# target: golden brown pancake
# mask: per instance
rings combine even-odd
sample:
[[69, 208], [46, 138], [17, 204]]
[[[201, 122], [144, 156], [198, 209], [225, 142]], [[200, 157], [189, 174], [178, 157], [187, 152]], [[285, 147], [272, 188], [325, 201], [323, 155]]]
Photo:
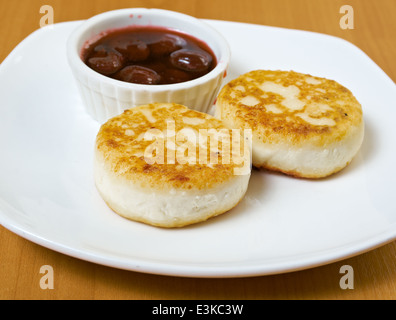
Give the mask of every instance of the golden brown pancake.
[[95, 179], [98, 190], [108, 205], [117, 213], [127, 218], [156, 226], [169, 227], [178, 227], [202, 221], [227, 211], [236, 205], [245, 194], [250, 175], [250, 151], [242, 143], [237, 151], [229, 147], [232, 140], [232, 131], [225, 127], [221, 121], [207, 114], [192, 110], [184, 106], [170, 103], [163, 104], [157, 103], [132, 108], [106, 122], [101, 127], [97, 136], [95, 151]]
[[253, 133], [253, 163], [255, 167], [278, 171], [298, 177], [311, 178], [321, 178], [332, 174], [346, 167], [358, 151], [362, 143], [364, 134], [364, 126], [362, 108], [360, 104], [350, 91], [336, 81], [291, 71], [253, 70], [231, 81], [223, 87], [217, 99], [216, 106], [216, 117], [221, 118], [230, 128], [251, 128]]

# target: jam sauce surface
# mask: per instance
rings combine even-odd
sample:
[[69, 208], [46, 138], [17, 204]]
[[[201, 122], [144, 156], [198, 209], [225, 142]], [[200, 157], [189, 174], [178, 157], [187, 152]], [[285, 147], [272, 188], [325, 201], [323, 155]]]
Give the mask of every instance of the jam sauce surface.
[[148, 26], [132, 26], [106, 32], [96, 41], [85, 46], [82, 53], [82, 59], [89, 67], [101, 74], [118, 80], [132, 83], [154, 85], [179, 83], [199, 78], [212, 70], [216, 65], [217, 61], [211, 49], [202, 41], [190, 35], [162, 27]]

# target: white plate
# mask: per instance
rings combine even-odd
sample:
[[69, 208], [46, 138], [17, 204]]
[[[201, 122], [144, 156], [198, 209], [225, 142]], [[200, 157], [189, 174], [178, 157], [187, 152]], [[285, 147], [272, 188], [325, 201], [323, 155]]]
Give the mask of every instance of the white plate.
[[340, 173], [321, 181], [299, 180], [276, 174], [254, 172], [245, 198], [235, 209], [217, 218], [190, 227], [173, 230], [164, 230], [127, 220], [112, 212], [103, 202], [94, 186], [92, 171], [93, 142], [99, 127], [85, 112], [66, 60], [66, 38], [81, 21], [62, 23], [38, 30], [18, 45], [0, 67], [0, 221], [3, 226], [26, 239], [62, 253], [96, 263], [118, 268], [156, 274], [198, 277], [233, 277], [272, 274], [299, 270], [324, 264], [362, 253], [396, 239], [396, 203], [394, 194], [396, 151], [394, 140], [396, 136], [396, 86], [376, 64], [357, 48], [344, 40], [321, 34], [262, 26], [209, 20], [211, 24], [228, 38], [232, 52], [232, 60], [226, 81], [253, 69], [288, 69], [334, 79], [349, 88], [363, 105], [366, 124], [366, 134], [363, 146], [352, 164]]

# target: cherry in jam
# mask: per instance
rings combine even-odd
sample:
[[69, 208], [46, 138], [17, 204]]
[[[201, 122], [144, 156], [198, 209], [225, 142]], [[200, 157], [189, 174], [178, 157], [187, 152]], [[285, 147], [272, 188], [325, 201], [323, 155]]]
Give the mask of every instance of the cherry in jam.
[[210, 48], [203, 42], [189, 35], [165, 28], [149, 26], [145, 27], [139, 26], [132, 26], [126, 28], [109, 31], [97, 41], [85, 47], [82, 56], [84, 62], [91, 68], [99, 73], [117, 80], [133, 83], [154, 85], [155, 84], [169, 84], [183, 82], [195, 79], [209, 73], [216, 65], [216, 59]]

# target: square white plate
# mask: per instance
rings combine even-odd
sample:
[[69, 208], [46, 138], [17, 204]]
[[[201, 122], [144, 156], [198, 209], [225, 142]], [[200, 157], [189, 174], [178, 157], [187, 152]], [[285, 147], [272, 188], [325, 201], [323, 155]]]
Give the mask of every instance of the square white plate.
[[336, 80], [350, 89], [362, 104], [366, 125], [366, 136], [360, 152], [351, 164], [341, 172], [327, 179], [316, 181], [294, 179], [283, 175], [254, 171], [244, 200], [232, 211], [203, 223], [180, 229], [165, 230], [126, 220], [113, 212], [105, 205], [94, 186], [92, 170], [93, 146], [99, 125], [86, 114], [66, 59], [66, 41], [70, 33], [81, 21], [62, 23], [37, 30], [18, 45], [0, 66], [0, 221], [3, 226], [29, 240], [59, 252], [92, 262], [123, 269], [158, 274], [197, 277], [233, 277], [263, 275], [299, 270], [324, 264], [362, 253], [396, 239], [396, 201], [393, 187], [396, 181], [396, 150], [394, 140], [396, 136], [396, 86], [383, 71], [358, 48], [346, 41], [330, 36], [309, 32], [230, 22], [207, 20], [223, 34], [230, 43], [232, 58], [226, 82], [252, 69], [276, 69], [293, 70]]

